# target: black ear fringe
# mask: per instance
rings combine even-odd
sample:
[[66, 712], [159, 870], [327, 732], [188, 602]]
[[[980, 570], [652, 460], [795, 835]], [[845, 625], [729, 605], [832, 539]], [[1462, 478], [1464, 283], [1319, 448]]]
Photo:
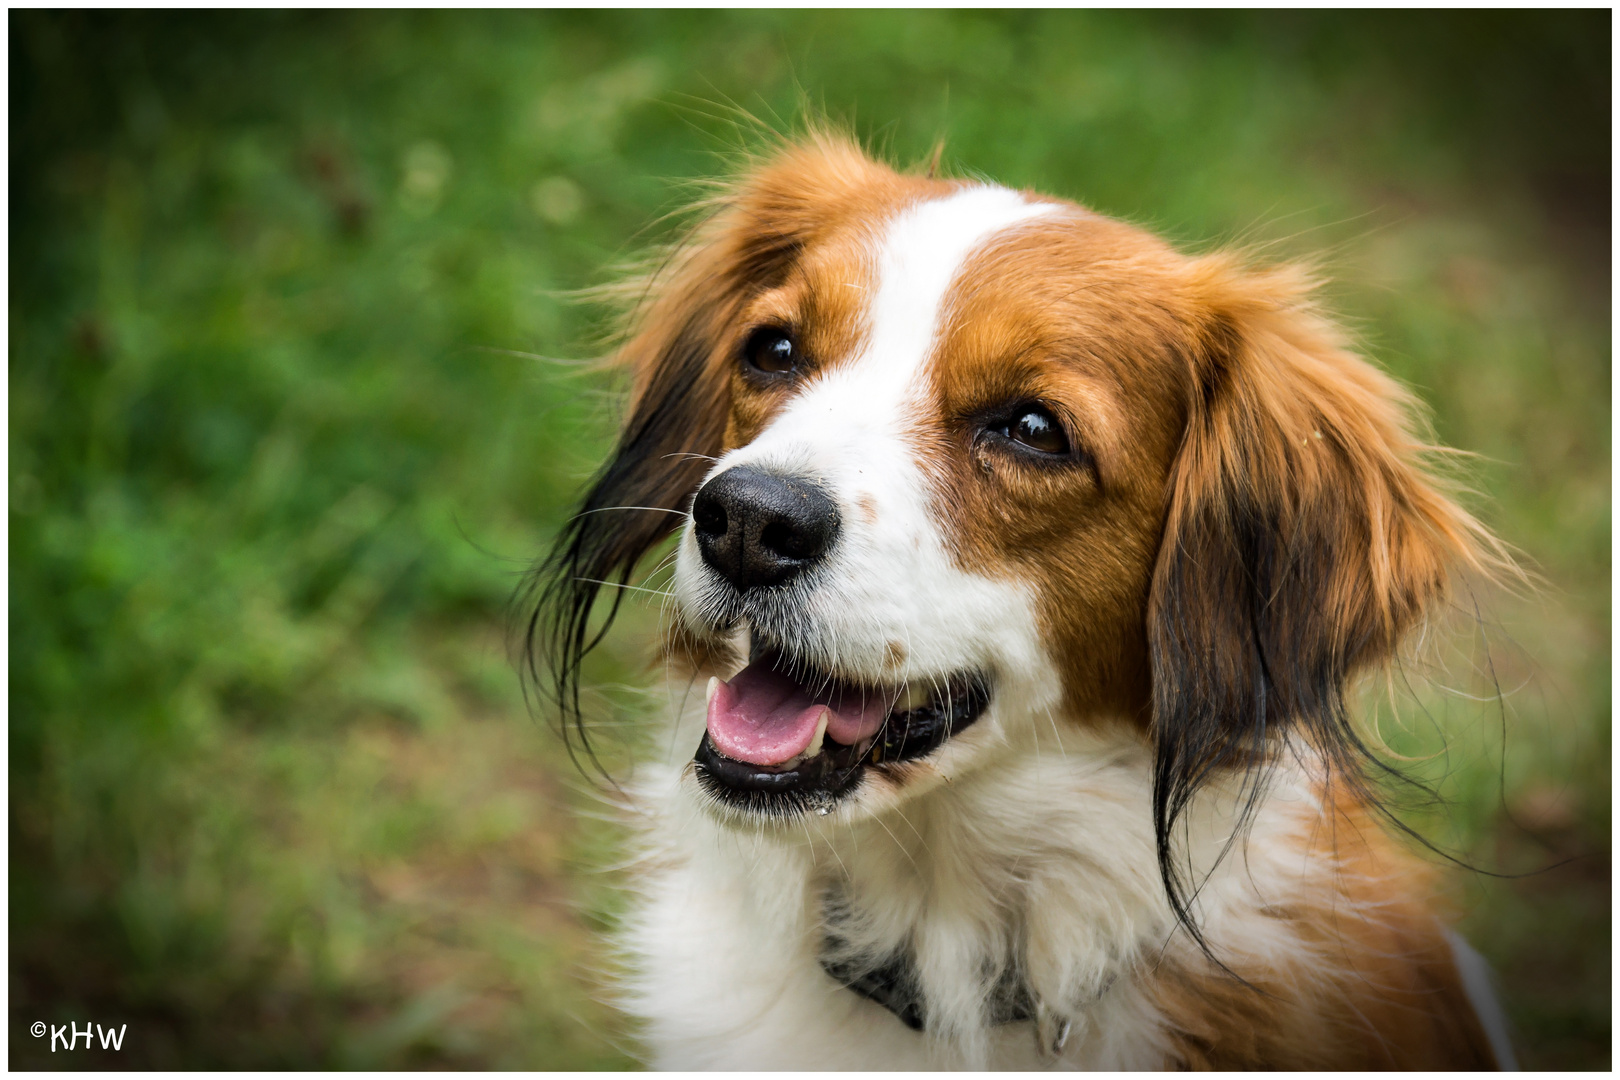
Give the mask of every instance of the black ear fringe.
[[[1345, 557], [1324, 533], [1284, 539], [1278, 526], [1252, 507], [1235, 507], [1223, 514], [1213, 509], [1183, 530], [1172, 564], [1160, 582], [1150, 636], [1154, 681], [1154, 736], [1153, 815], [1158, 867], [1173, 915], [1209, 960], [1244, 983], [1213, 951], [1192, 910], [1200, 887], [1178, 853], [1175, 828], [1200, 790], [1219, 776], [1237, 776], [1238, 810], [1231, 835], [1216, 864], [1246, 835], [1278, 754], [1305, 748], [1320, 754], [1328, 782], [1348, 785], [1350, 796], [1396, 830], [1453, 864], [1468, 866], [1400, 821], [1380, 788], [1389, 781], [1431, 804], [1440, 801], [1434, 789], [1379, 758], [1356, 733], [1343, 695], [1360, 657], [1394, 645], [1367, 628], [1337, 639], [1321, 600], [1335, 560]], [[1322, 506], [1297, 516], [1303, 522], [1334, 520], [1343, 506]]]
[[[578, 767], [582, 755], [599, 775], [612, 782], [595, 753], [581, 707], [580, 676], [583, 660], [603, 639], [616, 618], [636, 568], [646, 554], [678, 529], [722, 439], [725, 421], [724, 382], [707, 374], [711, 350], [698, 318], [691, 319], [664, 350], [621, 435], [613, 455], [596, 476], [579, 509], [562, 528], [550, 552], [529, 572], [514, 601], [522, 621], [516, 657], [531, 709], [547, 701], [556, 709], [568, 754]], [[593, 633], [590, 626], [603, 587], [614, 590], [604, 617]]]

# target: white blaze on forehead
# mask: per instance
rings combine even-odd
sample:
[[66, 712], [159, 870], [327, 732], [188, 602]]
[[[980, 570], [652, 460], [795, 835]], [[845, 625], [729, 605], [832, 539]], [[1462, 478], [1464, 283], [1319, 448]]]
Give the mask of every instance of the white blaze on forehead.
[[[965, 265], [979, 249], [1005, 230], [1060, 209], [1057, 204], [1027, 201], [1020, 193], [1004, 188], [982, 184], [903, 208], [881, 228], [871, 257], [874, 276], [871, 301], [865, 313], [868, 333], [859, 353], [813, 378], [754, 442], [723, 458], [722, 466], [751, 462], [812, 474], [836, 483], [843, 466], [856, 458], [878, 465], [871, 456], [902, 451], [900, 436], [907, 405], [924, 391], [925, 362], [945, 320], [944, 301]], [[868, 436], [886, 437], [887, 446], [873, 446]]]
[[858, 355], [815, 378], [754, 443], [738, 451], [738, 461], [767, 458], [786, 469], [803, 468], [824, 476], [838, 468], [834, 459], [872, 452], [871, 446], [856, 450], [859, 434], [898, 433], [908, 404], [923, 391], [925, 362], [943, 327], [945, 298], [966, 264], [979, 249], [1005, 230], [1059, 209], [1055, 203], [1031, 203], [1014, 190], [982, 184], [904, 208], [881, 228], [872, 256], [874, 282], [866, 315], [867, 337]]
[[976, 186], [947, 197], [917, 204], [902, 211], [887, 227], [877, 259], [877, 295], [868, 313], [871, 336], [863, 357], [905, 373], [918, 370], [940, 328], [943, 299], [964, 263], [978, 247], [998, 232], [1057, 209], [1053, 203], [1029, 203], [1019, 193], [1000, 187]]

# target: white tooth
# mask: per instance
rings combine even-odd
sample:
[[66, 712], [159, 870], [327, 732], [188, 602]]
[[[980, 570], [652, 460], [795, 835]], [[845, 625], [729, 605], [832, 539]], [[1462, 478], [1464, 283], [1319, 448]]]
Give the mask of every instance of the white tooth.
[[930, 699], [931, 691], [919, 682], [907, 683], [906, 688], [897, 701], [892, 711], [899, 712], [906, 712], [926, 705]]
[[794, 768], [817, 755], [821, 750], [825, 733], [831, 713], [824, 709], [819, 718], [817, 728], [810, 742], [803, 751], [776, 767], [782, 770], [789, 770]]
[[802, 757], [806, 759], [813, 757], [821, 751], [831, 712], [823, 708], [820, 716], [817, 727], [811, 741], [802, 753]]
[[718, 692], [721, 681], [716, 677], [711, 677], [707, 683], [706, 692], [706, 705], [711, 707], [715, 697]]

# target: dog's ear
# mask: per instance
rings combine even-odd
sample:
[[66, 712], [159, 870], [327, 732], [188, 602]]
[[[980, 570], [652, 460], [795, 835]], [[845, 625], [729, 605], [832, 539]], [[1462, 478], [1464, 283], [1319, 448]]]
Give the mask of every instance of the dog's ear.
[[[628, 302], [627, 328], [609, 364], [629, 373], [630, 390], [627, 414], [614, 451], [595, 478], [575, 515], [566, 523], [549, 555], [537, 566], [520, 595], [526, 617], [519, 659], [529, 687], [550, 686], [565, 719], [579, 720], [578, 675], [583, 656], [602, 639], [642, 557], [679, 527], [695, 490], [724, 445], [730, 408], [730, 343], [742, 308], [754, 295], [780, 283], [799, 253], [881, 167], [868, 159], [853, 141], [831, 132], [820, 132], [783, 147], [696, 208], [705, 216], [684, 242], [662, 256], [649, 271], [611, 291]], [[587, 626], [602, 587], [613, 591], [606, 619], [592, 632]]]
[[1447, 495], [1433, 474], [1435, 451], [1415, 435], [1416, 404], [1405, 390], [1348, 349], [1336, 327], [1309, 304], [1310, 277], [1295, 267], [1251, 272], [1229, 257], [1211, 256], [1192, 262], [1187, 285], [1198, 314], [1190, 350], [1186, 431], [1170, 477], [1164, 537], [1156, 565], [1149, 608], [1155, 750], [1155, 824], [1162, 875], [1177, 915], [1194, 930], [1184, 901], [1187, 883], [1172, 859], [1171, 828], [1201, 785], [1223, 770], [1248, 770], [1248, 809], [1257, 796], [1259, 771], [1284, 737], [1302, 740], [1354, 785], [1373, 759], [1348, 722], [1343, 694], [1350, 677], [1393, 656], [1401, 638], [1443, 599], [1452, 573], [1462, 567], [1489, 574], [1511, 565], [1501, 545]]

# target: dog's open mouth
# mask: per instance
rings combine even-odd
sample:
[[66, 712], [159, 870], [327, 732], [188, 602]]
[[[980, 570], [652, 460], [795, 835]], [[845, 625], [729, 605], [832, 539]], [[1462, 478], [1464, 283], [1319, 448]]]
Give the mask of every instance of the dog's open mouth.
[[795, 662], [778, 651], [756, 646], [752, 662], [728, 682], [712, 679], [708, 687], [707, 730], [695, 757], [697, 776], [707, 791], [720, 800], [775, 814], [827, 807], [836, 796], [852, 791], [866, 768], [925, 757], [982, 714], [990, 698], [987, 680], [971, 671], [888, 686], [862, 685]]

